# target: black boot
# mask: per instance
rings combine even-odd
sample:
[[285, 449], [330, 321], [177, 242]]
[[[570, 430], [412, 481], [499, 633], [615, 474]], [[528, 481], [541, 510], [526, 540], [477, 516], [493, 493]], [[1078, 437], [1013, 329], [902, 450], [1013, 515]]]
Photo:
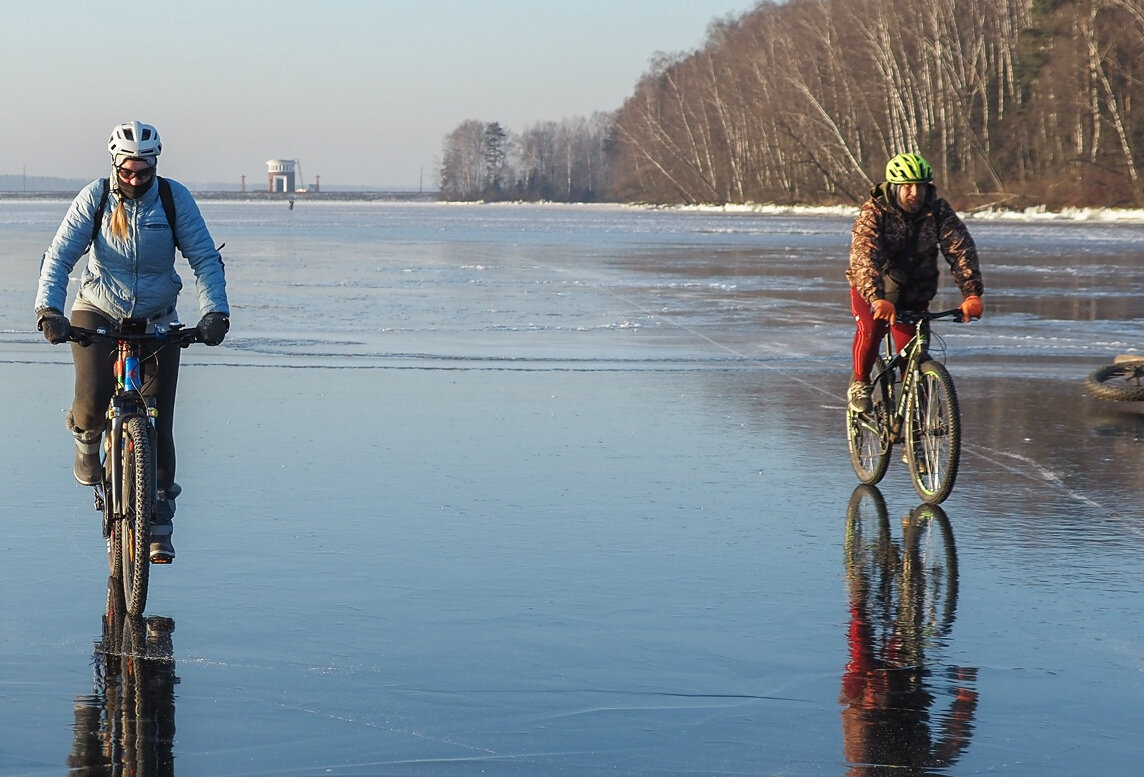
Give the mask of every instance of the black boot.
[[87, 433], [75, 437], [76, 450], [73, 471], [74, 477], [80, 485], [89, 486], [95, 486], [102, 482], [103, 476], [103, 468], [100, 458], [100, 435], [96, 435], [94, 440], [84, 440], [83, 438], [91, 436]]

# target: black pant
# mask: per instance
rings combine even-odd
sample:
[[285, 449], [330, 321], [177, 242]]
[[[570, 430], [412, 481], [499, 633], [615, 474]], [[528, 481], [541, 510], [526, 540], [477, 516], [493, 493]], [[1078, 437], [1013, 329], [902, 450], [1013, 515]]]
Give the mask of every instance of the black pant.
[[[68, 418], [68, 427], [85, 442], [95, 441], [105, 427], [106, 410], [115, 385], [113, 368], [116, 356], [114, 343], [102, 340], [85, 347], [72, 343], [72, 350], [75, 369], [75, 397]], [[168, 345], [161, 348], [158, 353], [143, 364], [143, 395], [156, 398], [158, 416], [156, 420], [157, 440], [157, 484], [161, 494], [174, 483], [176, 458], [172, 429], [181, 347]], [[84, 310], [72, 311], [71, 324], [86, 328], [114, 328], [115, 323], [100, 314]]]

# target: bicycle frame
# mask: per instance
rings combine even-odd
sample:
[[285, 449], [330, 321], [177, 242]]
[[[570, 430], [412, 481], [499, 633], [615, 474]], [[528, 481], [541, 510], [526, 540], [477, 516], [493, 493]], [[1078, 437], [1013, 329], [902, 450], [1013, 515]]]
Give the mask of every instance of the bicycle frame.
[[[115, 388], [107, 408], [104, 441], [105, 482], [110, 484], [111, 493], [105, 493], [103, 484], [96, 485], [95, 507], [104, 513], [103, 537], [110, 537], [112, 520], [119, 520], [126, 511], [122, 491], [122, 460], [112, 452], [120, 450], [124, 426], [128, 419], [138, 417], [146, 419], [152, 450], [156, 444], [156, 420], [158, 413], [154, 399], [143, 396], [142, 390], [148, 376], [146, 365], [156, 353], [144, 354], [143, 343], [154, 343], [160, 348], [172, 344], [184, 347], [199, 339], [195, 329], [183, 329], [181, 323], [157, 328], [151, 333], [146, 332], [147, 322], [141, 319], [123, 319], [114, 331], [73, 327], [71, 338], [82, 345], [100, 339], [115, 342], [115, 360], [113, 365]], [[150, 493], [157, 493], [156, 468], [152, 468]], [[110, 506], [110, 510], [104, 510], [105, 504]]]
[[[125, 513], [122, 490], [122, 458], [110, 453], [121, 449], [123, 424], [130, 417], [138, 416], [146, 419], [152, 450], [156, 442], [155, 419], [157, 415], [154, 400], [143, 396], [142, 389], [145, 381], [144, 366], [146, 359], [142, 358], [139, 340], [117, 337], [114, 370], [116, 386], [107, 411], [107, 426], [104, 443], [105, 449], [105, 465], [110, 464], [109, 476], [104, 479], [111, 484], [110, 502], [113, 515], [117, 518]], [[122, 322], [120, 335], [145, 335], [145, 322]], [[156, 493], [157, 485], [155, 468], [151, 469], [150, 493]], [[110, 527], [105, 514], [104, 537], [110, 536]]]
[[[892, 333], [887, 333], [885, 337], [886, 364], [884, 369], [872, 376], [871, 382], [876, 383], [878, 378], [894, 370], [902, 370], [901, 385], [888, 400], [894, 409], [888, 420], [894, 441], [900, 443], [903, 423], [907, 416], [910, 401], [915, 395], [915, 388], [920, 376], [919, 368], [929, 357], [928, 351], [931, 338], [931, 320], [951, 317], [960, 322], [961, 312], [958, 308], [934, 314], [923, 312], [918, 313], [904, 312], [898, 314], [898, 321], [916, 324], [915, 334], [896, 354], [893, 350]], [[898, 381], [889, 381], [889, 386], [896, 386]]]

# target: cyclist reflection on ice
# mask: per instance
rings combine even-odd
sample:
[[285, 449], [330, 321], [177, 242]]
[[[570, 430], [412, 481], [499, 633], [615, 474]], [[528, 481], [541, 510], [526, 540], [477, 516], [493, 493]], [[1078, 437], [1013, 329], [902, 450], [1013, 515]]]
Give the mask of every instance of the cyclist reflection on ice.
[[171, 777], [174, 773], [172, 747], [175, 731], [174, 718], [176, 674], [171, 635], [175, 621], [164, 617], [132, 618], [126, 614], [121, 586], [112, 578], [108, 585], [108, 607], [103, 619], [103, 634], [96, 643], [93, 658], [95, 685], [93, 693], [78, 696], [75, 703], [75, 733], [72, 751], [67, 760], [69, 777], [90, 777], [125, 774], [141, 777]]
[[977, 702], [976, 669], [949, 665], [937, 668], [955, 616], [958, 578], [955, 546], [949, 519], [939, 506], [921, 505], [904, 518], [901, 542], [892, 539], [885, 501], [876, 487], [862, 485], [855, 490], [848, 508], [845, 547], [846, 575], [850, 604], [849, 659], [843, 676], [841, 693], [844, 755], [852, 775], [919, 774], [954, 763], [969, 744]]

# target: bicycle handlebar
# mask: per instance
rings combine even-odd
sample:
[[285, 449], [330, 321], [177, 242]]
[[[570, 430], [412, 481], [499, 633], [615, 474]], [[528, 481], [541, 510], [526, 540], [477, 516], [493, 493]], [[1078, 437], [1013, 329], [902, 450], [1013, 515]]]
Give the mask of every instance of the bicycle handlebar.
[[159, 332], [143, 333], [125, 333], [104, 328], [90, 329], [82, 327], [72, 326], [69, 331], [67, 339], [82, 346], [88, 346], [95, 340], [142, 342], [152, 342], [164, 344], [174, 344], [184, 348], [194, 343], [203, 341], [196, 327], [168, 329]]
[[949, 318], [954, 320], [957, 323], [964, 323], [962, 311], [958, 308], [948, 310], [935, 313], [927, 311], [898, 311], [895, 316], [899, 322], [906, 324], [915, 324], [923, 320], [932, 320]]

